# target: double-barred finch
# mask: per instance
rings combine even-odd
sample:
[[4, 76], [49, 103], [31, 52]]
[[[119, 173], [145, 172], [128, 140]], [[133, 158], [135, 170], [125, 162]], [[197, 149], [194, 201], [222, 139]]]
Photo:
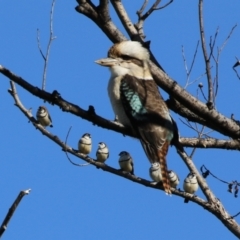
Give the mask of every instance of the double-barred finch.
[[151, 178], [154, 182], [162, 182], [162, 177], [160, 165], [159, 163], [152, 163], [150, 168], [149, 169], [149, 174]]
[[[187, 176], [184, 181], [183, 186], [184, 191], [188, 193], [193, 194], [197, 191], [198, 187], [198, 183], [197, 181], [196, 174], [190, 172]], [[190, 200], [186, 198], [185, 198], [184, 202], [186, 203]]]
[[91, 152], [92, 148], [92, 142], [91, 135], [89, 133], [85, 133], [80, 139], [78, 143], [78, 149], [80, 153], [85, 154], [89, 154]]
[[128, 152], [124, 151], [123, 151], [119, 153], [119, 164], [122, 171], [128, 172], [132, 174], [133, 176], [134, 172], [134, 165], [133, 160], [131, 156]]
[[48, 126], [53, 127], [51, 117], [46, 107], [44, 106], [40, 106], [38, 109], [36, 116], [39, 123], [44, 127]]
[[106, 144], [102, 142], [101, 141], [98, 145], [98, 148], [96, 153], [97, 161], [104, 163], [107, 159], [109, 156], [109, 150]]
[[142, 46], [139, 42], [129, 41], [123, 41], [112, 46], [108, 52], [108, 58], [99, 59], [95, 62], [101, 65], [110, 68], [111, 76], [108, 85], [108, 92], [112, 107], [119, 122], [126, 126], [131, 127], [138, 137], [148, 158], [151, 163], [160, 163], [163, 186], [166, 193], [171, 195], [171, 187], [168, 176], [166, 158], [169, 146], [173, 138], [175, 130], [175, 126], [166, 105], [150, 72], [149, 65], [149, 53], [147, 49]]
[[174, 171], [170, 170], [169, 169], [168, 173], [170, 184], [172, 188], [176, 188], [179, 183], [180, 180], [178, 176]]

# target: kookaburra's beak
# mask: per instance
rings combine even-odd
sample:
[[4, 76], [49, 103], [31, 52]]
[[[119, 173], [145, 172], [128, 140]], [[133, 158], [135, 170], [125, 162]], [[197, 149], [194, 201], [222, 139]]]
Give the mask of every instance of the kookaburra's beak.
[[104, 58], [97, 60], [94, 62], [102, 66], [109, 67], [116, 65], [119, 61], [117, 59], [109, 58]]

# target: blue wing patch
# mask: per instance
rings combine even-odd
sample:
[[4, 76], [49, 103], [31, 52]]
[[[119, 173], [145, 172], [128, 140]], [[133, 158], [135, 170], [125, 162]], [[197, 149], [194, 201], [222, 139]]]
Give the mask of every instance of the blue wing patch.
[[121, 85], [121, 92], [125, 99], [124, 99], [126, 104], [128, 104], [131, 114], [134, 118], [141, 119], [145, 118], [145, 116], [144, 116], [147, 112], [146, 108], [144, 107], [138, 94], [128, 87], [127, 83], [123, 82]]

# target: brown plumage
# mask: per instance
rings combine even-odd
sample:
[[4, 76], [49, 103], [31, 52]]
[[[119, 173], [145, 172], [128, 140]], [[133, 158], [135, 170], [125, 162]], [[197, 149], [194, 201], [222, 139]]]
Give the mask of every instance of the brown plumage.
[[169, 146], [173, 136], [173, 125], [172, 120], [169, 114], [168, 109], [159, 92], [156, 83], [151, 80], [147, 80], [139, 79], [129, 75], [125, 75], [122, 80], [122, 83], [120, 89], [120, 94], [124, 109], [131, 123], [134, 130], [138, 135], [145, 152], [148, 158], [151, 163], [159, 162], [161, 170], [163, 187], [167, 194], [171, 194], [171, 187], [168, 175], [166, 156], [168, 151]]
[[168, 150], [168, 146], [169, 146], [168, 142], [165, 142], [165, 143], [159, 151], [158, 153], [160, 165], [161, 170], [162, 178], [163, 187], [165, 191], [167, 194], [171, 194], [171, 186], [170, 184], [168, 171], [166, 157]]
[[[111, 77], [108, 84], [108, 92], [114, 112], [119, 122], [126, 126], [131, 127], [140, 140], [146, 154], [151, 163], [159, 163], [161, 167], [161, 171], [163, 178], [163, 185], [164, 189], [167, 194], [171, 194], [171, 189], [168, 177], [166, 158], [168, 147], [172, 141], [175, 130], [174, 124], [167, 107], [150, 72], [148, 61], [149, 61], [149, 52], [139, 42], [125, 41], [116, 44], [111, 47], [108, 53], [108, 58], [100, 59], [96, 61], [99, 64], [110, 68], [111, 73]], [[172, 143], [179, 138], [177, 136]]]

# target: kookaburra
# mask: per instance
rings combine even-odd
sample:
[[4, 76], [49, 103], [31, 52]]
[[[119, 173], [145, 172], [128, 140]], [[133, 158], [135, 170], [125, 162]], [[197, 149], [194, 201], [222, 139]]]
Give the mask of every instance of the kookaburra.
[[126, 126], [130, 126], [140, 140], [144, 150], [151, 164], [152, 163], [160, 163], [162, 177], [164, 190], [167, 194], [171, 194], [171, 188], [168, 176], [166, 159], [167, 151], [173, 137], [174, 127], [172, 118], [166, 105], [158, 90], [158, 87], [152, 77], [149, 67], [149, 53], [147, 49], [142, 46], [139, 42], [129, 41], [123, 41], [112, 46], [108, 52], [108, 58], [98, 59], [96, 63], [109, 68], [111, 72], [111, 76], [108, 85], [108, 92], [112, 106], [112, 107], [119, 122]]

